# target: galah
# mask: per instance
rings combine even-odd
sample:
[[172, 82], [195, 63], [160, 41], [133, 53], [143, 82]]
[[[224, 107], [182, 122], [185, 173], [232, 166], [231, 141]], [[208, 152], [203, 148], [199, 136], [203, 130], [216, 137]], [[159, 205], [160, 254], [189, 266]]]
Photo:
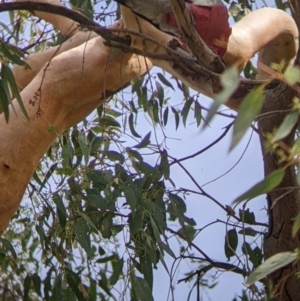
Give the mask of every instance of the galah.
[[[187, 8], [190, 12], [196, 30], [205, 43], [216, 53], [222, 58], [225, 54], [227, 49], [227, 44], [231, 31], [228, 21], [228, 14], [226, 6], [222, 2], [222, 0], [185, 0]], [[117, 2], [128, 7], [135, 13], [152, 23], [162, 31], [178, 36], [180, 36], [180, 32], [174, 15], [169, 4], [169, 0], [114, 0]]]

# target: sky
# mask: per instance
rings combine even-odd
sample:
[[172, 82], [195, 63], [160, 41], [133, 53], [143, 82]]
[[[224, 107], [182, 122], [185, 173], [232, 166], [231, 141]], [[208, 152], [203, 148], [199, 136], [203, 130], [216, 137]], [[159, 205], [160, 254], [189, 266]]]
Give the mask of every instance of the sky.
[[[234, 199], [258, 182], [263, 179], [263, 164], [258, 135], [249, 130], [242, 142], [233, 152], [229, 153], [229, 148], [231, 136], [231, 132], [215, 146], [195, 159], [186, 161], [184, 165], [203, 188], [221, 203], [225, 205], [231, 205]], [[210, 125], [203, 130], [197, 128], [191, 112], [187, 127], [180, 126], [175, 133], [172, 118], [167, 130], [167, 136], [177, 138], [168, 140], [168, 153], [174, 157], [181, 158], [199, 151], [219, 137], [231, 120], [225, 117], [217, 116]], [[220, 219], [226, 222], [226, 215], [219, 207], [206, 198], [192, 195], [186, 200], [187, 208], [187, 216], [196, 219], [198, 229], [213, 221]], [[195, 238], [195, 244], [215, 260], [226, 262], [224, 247], [226, 228], [225, 224], [218, 224], [209, 227]], [[213, 289], [206, 292], [202, 290], [203, 301], [216, 300], [231, 301], [236, 294], [241, 293], [243, 278], [233, 273], [227, 273], [223, 276], [219, 272], [217, 280], [219, 284]], [[154, 276], [154, 292], [155, 300], [167, 300], [169, 281], [164, 268], [160, 265]], [[179, 167], [171, 167], [171, 177], [179, 187], [184, 187], [198, 191], [195, 186]], [[260, 197], [250, 202], [249, 208], [255, 211], [256, 221], [267, 222], [266, 210], [262, 210], [265, 203], [265, 197]], [[186, 300], [190, 284], [182, 283], [176, 286], [176, 280], [174, 280], [176, 300]], [[178, 269], [175, 279], [183, 278], [184, 273], [199, 268], [197, 263], [184, 263]], [[138, 129], [144, 128], [145, 135], [148, 130], [146, 121], [138, 121]], [[202, 105], [209, 107], [212, 101], [201, 96], [200, 100]], [[178, 103], [183, 100], [175, 92], [170, 98]], [[173, 241], [172, 248], [175, 253], [179, 253], [177, 241]], [[235, 114], [224, 107], [224, 112]], [[195, 291], [191, 298], [191, 300], [195, 300]], [[227, 173], [222, 178], [216, 179], [221, 175]], [[237, 163], [233, 170], [226, 173]], [[240, 246], [237, 253], [241, 254]], [[170, 259], [166, 262], [172, 263]], [[215, 275], [214, 271], [211, 275]]]

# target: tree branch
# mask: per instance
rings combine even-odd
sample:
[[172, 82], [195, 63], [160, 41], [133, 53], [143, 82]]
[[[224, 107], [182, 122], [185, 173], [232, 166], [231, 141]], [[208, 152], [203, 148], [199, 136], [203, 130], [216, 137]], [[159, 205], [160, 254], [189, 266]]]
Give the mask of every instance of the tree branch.
[[208, 69], [217, 73], [221, 73], [226, 69], [224, 64], [218, 55], [214, 54], [204, 42], [196, 31], [191, 19], [190, 14], [187, 9], [184, 0], [169, 0], [172, 9], [176, 18], [178, 26], [183, 36], [184, 40], [188, 47], [195, 56], [198, 63], [202, 65]]

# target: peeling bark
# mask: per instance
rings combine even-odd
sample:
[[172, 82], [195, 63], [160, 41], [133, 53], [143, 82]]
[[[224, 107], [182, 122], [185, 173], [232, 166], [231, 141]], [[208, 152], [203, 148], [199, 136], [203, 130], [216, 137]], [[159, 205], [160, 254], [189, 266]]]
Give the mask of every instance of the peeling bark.
[[[267, 197], [268, 201], [267, 209], [269, 214], [269, 230], [264, 241], [264, 258], [266, 259], [280, 252], [288, 251], [292, 251], [299, 247], [300, 239], [299, 235], [292, 239], [291, 234], [292, 233], [293, 219], [296, 217], [300, 210], [299, 188], [296, 179], [295, 169], [293, 165], [286, 169], [285, 175], [283, 180], [275, 190], [269, 193]], [[274, 295], [274, 301], [299, 301], [300, 292], [299, 279], [295, 276], [295, 272], [300, 268], [299, 262], [297, 265], [291, 264], [271, 274], [268, 280], [272, 283], [273, 289], [269, 292]], [[285, 114], [275, 113], [277, 114], [271, 114], [267, 117], [259, 121], [260, 137], [264, 161], [264, 168], [266, 176], [284, 165], [286, 162], [279, 162], [279, 157], [276, 151], [271, 154], [266, 152], [264, 146], [266, 142], [265, 135], [274, 131], [274, 129], [279, 127], [283, 120]], [[291, 108], [293, 99], [295, 95], [294, 91], [284, 84], [280, 84], [274, 89], [266, 93], [265, 101], [262, 113], [277, 111], [283, 111]], [[288, 149], [293, 146], [295, 134], [295, 129], [280, 143], [284, 143], [284, 149]]]

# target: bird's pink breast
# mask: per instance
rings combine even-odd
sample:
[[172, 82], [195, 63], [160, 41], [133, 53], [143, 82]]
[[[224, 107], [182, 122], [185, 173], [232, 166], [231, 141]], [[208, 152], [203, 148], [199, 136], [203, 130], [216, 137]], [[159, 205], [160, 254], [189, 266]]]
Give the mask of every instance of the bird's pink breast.
[[[190, 4], [188, 4], [191, 12], [193, 14], [195, 25], [194, 25], [196, 30], [206, 44], [215, 52], [221, 57], [225, 55], [227, 48], [227, 44], [229, 37], [231, 33], [231, 29], [228, 22], [228, 15], [226, 6], [222, 5], [215, 5], [211, 7], [198, 6]], [[167, 14], [167, 23], [172, 26], [177, 27], [177, 23], [174, 14]]]

